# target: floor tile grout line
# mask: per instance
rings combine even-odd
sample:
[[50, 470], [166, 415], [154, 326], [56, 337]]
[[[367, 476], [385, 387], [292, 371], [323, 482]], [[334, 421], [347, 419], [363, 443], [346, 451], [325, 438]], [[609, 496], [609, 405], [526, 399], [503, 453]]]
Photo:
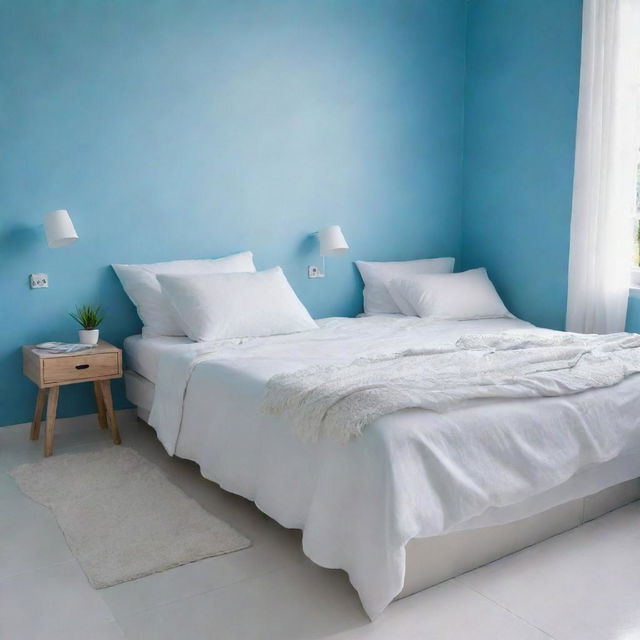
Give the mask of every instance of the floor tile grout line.
[[[88, 442], [82, 442], [65, 445], [63, 445], [54, 452], [54, 457], [70, 453], [80, 448], [88, 447], [98, 445], [113, 446], [111, 440], [96, 439]], [[4, 465], [0, 468], [0, 472], [12, 477], [10, 473], [11, 469], [25, 464], [36, 464], [47, 459], [42, 454], [36, 459], [30, 459], [22, 461], [17, 461], [13, 463], [13, 467], [10, 468]]]
[[143, 614], [148, 613], [160, 607], [168, 606], [210, 593], [246, 582], [254, 580], [284, 570], [288, 568], [302, 563], [306, 560], [303, 557], [302, 559], [289, 563], [284, 564], [262, 573], [237, 580], [192, 594], [188, 596], [169, 600], [146, 607], [134, 612], [118, 617], [107, 600], [103, 596], [103, 599], [109, 608], [112, 614], [117, 621], [131, 619]]
[[[67, 446], [63, 445], [62, 447], [63, 451], [56, 451], [54, 455], [62, 455], [75, 452], [76, 449], [102, 444], [109, 445], [110, 440], [105, 441], [101, 440], [92, 441], [81, 443], [71, 444]], [[0, 471], [12, 478], [11, 470], [16, 468], [25, 464], [36, 464], [41, 461], [46, 459], [42, 455], [40, 458], [32, 460], [26, 460], [21, 462], [17, 462], [10, 467], [0, 467]]]
[[74, 556], [66, 560], [59, 561], [48, 563], [35, 567], [4, 576], [0, 577], [0, 586], [5, 582], [12, 580], [19, 577], [30, 573], [34, 573], [39, 571], [48, 569], [54, 567], [72, 563], [78, 563]]
[[458, 585], [469, 590], [487, 600], [526, 624], [528, 626], [537, 630], [547, 636], [551, 640], [557, 640], [554, 636], [544, 629], [539, 627], [530, 621], [518, 614], [499, 602], [498, 602], [482, 592], [466, 583], [458, 577], [454, 577], [452, 580]]
[[118, 630], [122, 633], [122, 637], [126, 640], [130, 640], [130, 637], [126, 632], [111, 610], [107, 605], [108, 608], [113, 618], [113, 622], [114, 622]]

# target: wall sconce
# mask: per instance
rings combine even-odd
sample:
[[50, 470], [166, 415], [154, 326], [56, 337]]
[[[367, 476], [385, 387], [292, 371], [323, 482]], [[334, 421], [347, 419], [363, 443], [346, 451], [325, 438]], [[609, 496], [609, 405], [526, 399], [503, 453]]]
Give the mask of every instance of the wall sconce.
[[47, 243], [50, 248], [59, 248], [67, 246], [78, 240], [78, 236], [67, 210], [56, 210], [46, 214], [44, 218], [44, 226]]
[[315, 233], [318, 239], [319, 243], [320, 254], [322, 258], [322, 270], [319, 270], [318, 267], [310, 265], [308, 268], [308, 278], [321, 278], [325, 277], [325, 256], [338, 254], [346, 252], [349, 247], [339, 225], [331, 225]]

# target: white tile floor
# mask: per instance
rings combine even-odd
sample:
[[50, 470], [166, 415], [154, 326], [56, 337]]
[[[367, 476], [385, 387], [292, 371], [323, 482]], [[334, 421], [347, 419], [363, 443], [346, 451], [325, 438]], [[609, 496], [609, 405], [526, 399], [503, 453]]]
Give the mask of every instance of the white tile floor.
[[[167, 457], [150, 428], [134, 419], [132, 412], [120, 412], [122, 440], [159, 465], [173, 481], [212, 512], [252, 539], [253, 547], [229, 555], [208, 559], [99, 591], [92, 590], [68, 548], [51, 512], [22, 495], [6, 471], [23, 462], [41, 458], [41, 444], [27, 441], [28, 425], [0, 428], [0, 640], [66, 639], [95, 640], [118, 638], [280, 640], [333, 638], [343, 640], [451, 640], [537, 640], [547, 638], [586, 640], [640, 640], [640, 503], [635, 503], [567, 533], [394, 604], [375, 623], [369, 623], [344, 573], [319, 568], [302, 555], [299, 532], [285, 530], [258, 511], [250, 502], [227, 493], [200, 477], [195, 464]], [[55, 452], [84, 451], [109, 445], [107, 434], [97, 428], [95, 416], [59, 421]]]

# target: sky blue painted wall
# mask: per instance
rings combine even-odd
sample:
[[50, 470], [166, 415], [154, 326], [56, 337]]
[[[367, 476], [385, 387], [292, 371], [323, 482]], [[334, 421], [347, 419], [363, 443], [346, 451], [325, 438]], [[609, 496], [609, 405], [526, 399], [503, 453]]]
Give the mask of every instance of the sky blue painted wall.
[[[36, 391], [22, 376], [19, 345], [51, 339], [74, 340], [75, 327], [65, 313], [81, 302], [100, 302], [108, 311], [102, 335], [115, 343], [140, 330], [137, 317], [108, 265], [113, 262], [139, 262], [224, 255], [238, 250], [253, 249], [258, 269], [281, 264], [302, 299], [316, 316], [357, 313], [361, 307], [361, 286], [351, 262], [355, 259], [405, 259], [434, 255], [460, 255], [465, 6], [464, 0], [157, 0], [153, 2], [78, 0], [0, 0], [0, 425], [29, 420]], [[318, 260], [315, 246], [307, 234], [328, 223], [341, 224], [353, 250], [327, 261], [327, 279], [307, 281], [305, 266]], [[48, 250], [40, 226], [44, 212], [67, 207], [82, 239], [68, 249]], [[62, 389], [60, 415], [73, 415], [94, 411], [89, 387]], [[48, 272], [50, 289], [30, 291], [26, 282], [29, 272]], [[116, 402], [123, 407], [122, 387], [117, 385]]]
[[626, 331], [640, 332], [640, 298], [636, 297], [630, 297], [628, 304], [626, 324]]
[[580, 61], [582, 0], [470, 0], [468, 7], [467, 53], [465, 96], [463, 259], [465, 268], [485, 265], [511, 312], [539, 325], [559, 329], [564, 328], [566, 302], [568, 257]]

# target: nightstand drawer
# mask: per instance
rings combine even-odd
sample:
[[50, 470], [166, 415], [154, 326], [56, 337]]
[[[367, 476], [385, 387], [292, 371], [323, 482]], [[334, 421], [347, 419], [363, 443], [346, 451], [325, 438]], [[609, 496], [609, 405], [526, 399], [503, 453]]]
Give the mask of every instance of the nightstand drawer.
[[100, 378], [120, 375], [119, 353], [107, 353], [97, 354], [92, 354], [54, 358], [47, 358], [43, 360], [43, 381], [45, 385], [85, 380], [94, 380]]

